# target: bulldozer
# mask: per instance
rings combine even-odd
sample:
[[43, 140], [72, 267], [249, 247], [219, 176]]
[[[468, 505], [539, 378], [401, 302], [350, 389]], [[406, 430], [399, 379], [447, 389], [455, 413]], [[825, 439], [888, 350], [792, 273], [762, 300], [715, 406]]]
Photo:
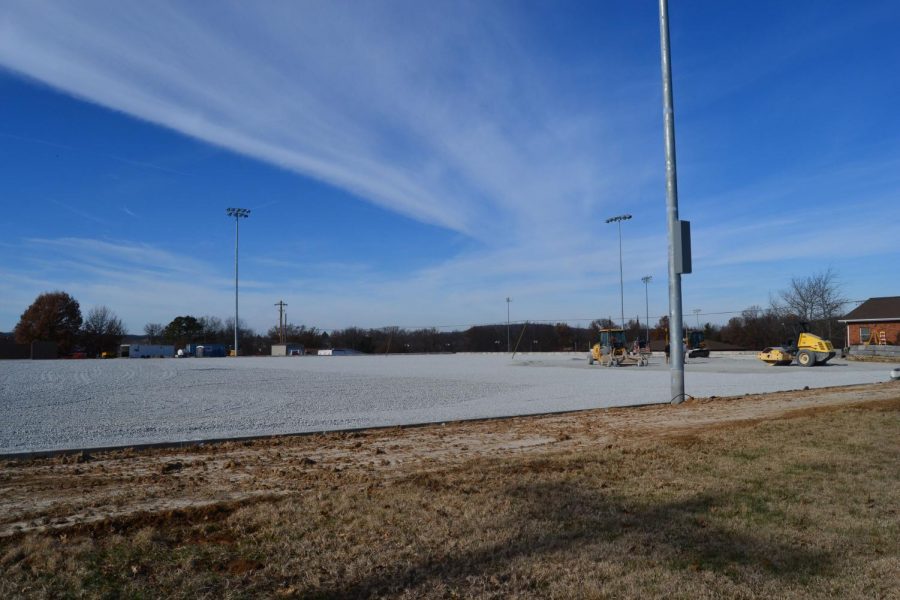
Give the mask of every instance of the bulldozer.
[[831, 342], [809, 332], [807, 323], [801, 321], [796, 342], [790, 341], [781, 346], [767, 347], [756, 355], [758, 359], [770, 365], [790, 365], [796, 360], [797, 364], [804, 367], [810, 367], [816, 365], [823, 365], [836, 355]]
[[636, 365], [640, 367], [646, 366], [649, 362], [649, 348], [638, 346], [629, 351], [627, 344], [624, 330], [619, 328], [605, 328], [600, 330], [600, 341], [592, 346], [588, 359], [589, 364], [593, 366], [595, 362], [605, 366], [621, 366]]

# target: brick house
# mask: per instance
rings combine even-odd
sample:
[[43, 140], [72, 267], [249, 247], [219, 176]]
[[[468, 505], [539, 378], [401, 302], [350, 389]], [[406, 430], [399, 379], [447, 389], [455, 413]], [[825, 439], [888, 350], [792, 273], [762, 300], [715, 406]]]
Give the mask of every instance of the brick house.
[[847, 345], [851, 346], [869, 343], [874, 344], [900, 345], [900, 296], [884, 297], [870, 298], [838, 321], [846, 325], [847, 331]]

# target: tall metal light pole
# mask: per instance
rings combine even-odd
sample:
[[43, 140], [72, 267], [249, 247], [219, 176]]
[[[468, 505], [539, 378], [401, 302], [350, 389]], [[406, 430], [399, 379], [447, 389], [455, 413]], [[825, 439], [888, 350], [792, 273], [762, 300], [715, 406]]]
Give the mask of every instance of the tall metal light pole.
[[676, 237], [680, 238], [680, 228], [678, 208], [677, 178], [673, 99], [669, 31], [668, 4], [667, 0], [659, 0], [661, 52], [661, 68], [663, 95], [664, 137], [666, 169], [666, 199], [668, 234], [669, 316], [670, 322], [669, 343], [671, 352], [670, 371], [670, 403], [679, 404], [685, 399], [684, 388], [684, 366], [681, 275], [676, 265], [676, 251], [682, 252], [683, 248], [676, 248]]
[[622, 329], [625, 330], [624, 311], [624, 286], [623, 275], [622, 252], [621, 222], [632, 218], [631, 214], [625, 214], [606, 219], [606, 224], [616, 222], [618, 227], [619, 247], [620, 269], [620, 297], [621, 321]]
[[508, 352], [511, 352], [510, 329], [510, 306], [511, 298], [507, 296], [506, 300], [507, 306], [507, 340]]
[[250, 213], [250, 209], [238, 208], [227, 208], [226, 211], [227, 216], [235, 218], [235, 309], [234, 332], [234, 354], [236, 358], [239, 354], [238, 349], [238, 330], [239, 326], [238, 297], [238, 253], [239, 231], [239, 222], [241, 218], [248, 218]]
[[652, 276], [648, 275], [641, 278], [642, 281], [645, 285], [645, 293], [646, 315], [646, 341], [649, 347], [650, 338], [649, 315], [648, 285], [651, 280], [652, 280]]

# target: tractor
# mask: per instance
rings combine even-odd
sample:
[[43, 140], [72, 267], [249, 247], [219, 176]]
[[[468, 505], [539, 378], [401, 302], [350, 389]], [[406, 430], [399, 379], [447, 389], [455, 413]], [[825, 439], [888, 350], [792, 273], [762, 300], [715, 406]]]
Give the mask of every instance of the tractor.
[[593, 346], [589, 354], [588, 361], [592, 366], [595, 362], [605, 366], [621, 366], [636, 365], [642, 367], [649, 363], [649, 348], [637, 345], [629, 351], [624, 330], [619, 328], [605, 328], [600, 330], [600, 341]]

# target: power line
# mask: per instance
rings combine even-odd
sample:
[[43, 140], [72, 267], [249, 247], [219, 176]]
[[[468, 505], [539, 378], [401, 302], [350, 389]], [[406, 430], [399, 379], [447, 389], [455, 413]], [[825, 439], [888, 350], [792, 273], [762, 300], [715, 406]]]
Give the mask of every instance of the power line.
[[[532, 318], [510, 321], [510, 325], [522, 325], [526, 323], [535, 324], [556, 324], [587, 323], [608, 318], [608, 316], [577, 317], [534, 319]], [[480, 323], [467, 323], [428, 325], [397, 325], [391, 326], [406, 330], [437, 329], [465, 329], [474, 327], [503, 326], [503, 323], [491, 322], [484, 322]], [[750, 309], [749, 307], [741, 310], [719, 311], [712, 311], [696, 313], [700, 317], [709, 316], [742, 315]], [[839, 305], [860, 304], [866, 300], [846, 300]], [[650, 319], [658, 320], [663, 317], [668, 317], [667, 313], [660, 315], [650, 315]], [[341, 330], [352, 326], [342, 327], [324, 327], [323, 330]], [[370, 327], [361, 329], [385, 329], [386, 327]], [[765, 313], [768, 309], [760, 307], [760, 313]]]

